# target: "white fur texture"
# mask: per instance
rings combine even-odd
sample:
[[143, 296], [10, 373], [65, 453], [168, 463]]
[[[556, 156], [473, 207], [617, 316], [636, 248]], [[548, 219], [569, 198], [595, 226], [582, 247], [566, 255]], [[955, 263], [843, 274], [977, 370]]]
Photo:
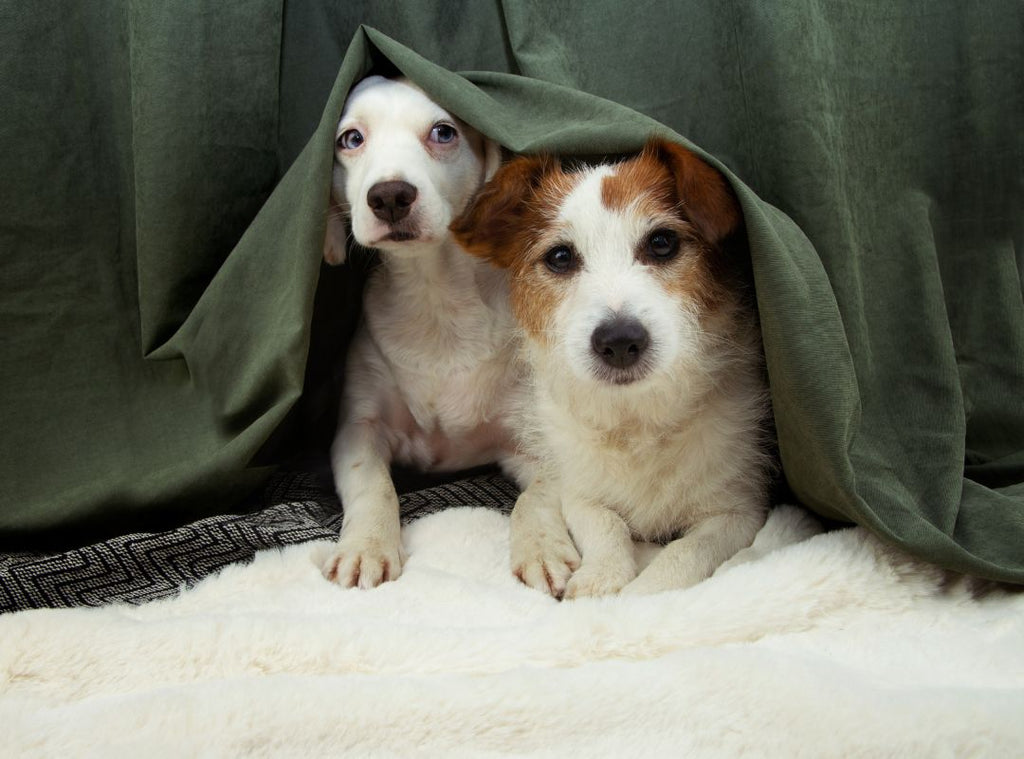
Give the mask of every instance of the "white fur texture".
[[[513, 330], [504, 275], [462, 251], [452, 239], [447, 227], [500, 162], [500, 148], [454, 118], [409, 82], [370, 76], [352, 89], [339, 122], [333, 193], [335, 206], [325, 245], [325, 258], [336, 263], [345, 244], [337, 240], [339, 218], [349, 220], [355, 242], [381, 251], [381, 265], [371, 273], [364, 293], [363, 316], [349, 351], [339, 429], [332, 447], [332, 471], [346, 515], [336, 549], [324, 562], [324, 575], [344, 586], [374, 587], [401, 574], [398, 503], [389, 468], [394, 461], [424, 470], [457, 470], [497, 461], [512, 454], [511, 434], [505, 424], [505, 406], [515, 384]], [[371, 207], [374, 188], [397, 181], [415, 190], [415, 199], [401, 218], [379, 217]], [[455, 136], [442, 142], [435, 139], [441, 127]]]
[[[568, 579], [541, 539], [533, 540], [538, 563], [557, 570], [522, 572], [527, 583], [571, 597], [618, 593], [654, 593], [696, 584], [739, 550], [749, 545], [764, 519], [768, 488], [765, 422], [768, 406], [754, 315], [744, 311], [735, 295], [712, 312], [681, 282], [683, 275], [664, 276], [663, 264], [645, 261], [636, 253], [656, 231], [679, 224], [679, 211], [663, 199], [653, 215], [641, 194], [658, 188], [637, 187], [631, 203], [609, 208], [602, 193], [603, 183], [646, 156], [623, 163], [580, 170], [571, 175], [575, 183], [546, 225], [536, 231], [537, 249], [570, 246], [578, 262], [571, 274], [553, 274], [538, 264], [519, 275], [522, 282], [560, 280], [556, 303], [550, 306], [548, 290], [531, 290], [547, 317], [542, 333], [526, 332], [531, 394], [522, 408], [522, 450], [537, 462], [538, 482], [527, 487], [526, 498], [539, 489], [547, 501], [558, 502], [582, 560]], [[596, 329], [614, 317], [642, 325], [650, 341], [636, 367], [644, 367], [640, 377], [622, 385], [612, 381], [591, 340]], [[630, 551], [631, 538], [673, 541], [652, 565], [639, 573]], [[682, 241], [677, 258], [721, 255]], [[550, 174], [539, 181], [564, 186], [564, 177]], [[530, 312], [535, 304], [526, 301], [521, 308]], [[524, 563], [514, 550], [513, 565]]]
[[[614, 173], [613, 166], [597, 166], [585, 172], [573, 191], [567, 196], [550, 231], [551, 242], [570, 242], [584, 261], [581, 272], [559, 307], [554, 319], [552, 355], [548, 360], [554, 372], [562, 376], [567, 369], [581, 387], [599, 394], [606, 384], [595, 379], [595, 370], [602, 367], [591, 346], [591, 334], [599, 324], [613, 314], [629, 315], [647, 327], [652, 341], [649, 351], [651, 375], [661, 375], [663, 382], [671, 382], [671, 391], [686, 394], [685, 376], [667, 376], [670, 371], [681, 364], [686, 370], [705, 358], [694, 336], [700, 333], [693, 307], [658, 285], [649, 268], [636, 263], [634, 252], [642, 238], [661, 223], [645, 214], [607, 209], [601, 201], [602, 181]], [[593, 402], [593, 413], [615, 412], [602, 397]]]
[[508, 521], [484, 509], [458, 509], [427, 517], [403, 531], [409, 560], [401, 579], [368, 592], [342, 589], [323, 580], [318, 567], [331, 545], [321, 542], [261, 553], [249, 566], [232, 566], [179, 597], [138, 607], [33, 611], [0, 616], [0, 754], [13, 757], [462, 756], [941, 757], [1024, 756], [1024, 596], [997, 593], [975, 601], [961, 583], [940, 590], [936, 571], [898, 559], [858, 528], [817, 536], [802, 511], [775, 511], [753, 545], [696, 587], [652, 596], [616, 596], [559, 603], [518, 583], [508, 572]]

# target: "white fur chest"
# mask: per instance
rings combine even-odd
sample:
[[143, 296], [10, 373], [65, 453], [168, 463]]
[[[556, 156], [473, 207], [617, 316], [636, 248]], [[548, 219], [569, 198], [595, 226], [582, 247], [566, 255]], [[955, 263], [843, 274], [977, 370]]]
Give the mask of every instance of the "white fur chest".
[[514, 352], [508, 348], [513, 326], [501, 275], [459, 253], [465, 260], [458, 259], [434, 280], [415, 288], [394, 286], [392, 270], [377, 270], [367, 285], [364, 307], [366, 334], [373, 347], [371, 366], [382, 380], [373, 392], [395, 459], [426, 469], [453, 469], [495, 460], [497, 452], [509, 449], [505, 418], [514, 378], [511, 363]]
[[[732, 502], [748, 497], [750, 491], [761, 484], [759, 437], [751, 428], [751, 419], [760, 416], [760, 401], [754, 397], [718, 398], [694, 406], [689, 414], [677, 395], [673, 404], [670, 396], [654, 394], [647, 401], [626, 410], [596, 396], [570, 401], [537, 391], [537, 442], [558, 475], [564, 497], [586, 498], [619, 514], [637, 538], [652, 540], [669, 539], [711, 513], [729, 508]], [[591, 418], [595, 423], [583, 422], [581, 416]]]

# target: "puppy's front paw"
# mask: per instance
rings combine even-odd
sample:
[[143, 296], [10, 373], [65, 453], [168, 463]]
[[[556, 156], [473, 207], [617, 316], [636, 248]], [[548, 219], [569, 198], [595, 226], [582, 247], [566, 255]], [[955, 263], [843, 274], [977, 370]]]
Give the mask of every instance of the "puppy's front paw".
[[573, 574], [566, 587], [564, 598], [571, 599], [580, 597], [609, 595], [617, 593], [636, 576], [635, 564], [631, 561], [623, 561], [609, 560], [605, 561], [584, 561], [578, 570]]
[[399, 542], [377, 537], [366, 537], [352, 538], [342, 537], [331, 555], [323, 565], [322, 571], [325, 578], [347, 588], [357, 587], [365, 589], [373, 588], [384, 582], [397, 579], [401, 575], [403, 559]]
[[524, 531], [512, 536], [510, 557], [513, 574], [526, 585], [551, 595], [556, 598], [562, 598], [572, 573], [580, 566], [580, 556], [568, 533], [563, 529], [543, 530], [539, 528]]

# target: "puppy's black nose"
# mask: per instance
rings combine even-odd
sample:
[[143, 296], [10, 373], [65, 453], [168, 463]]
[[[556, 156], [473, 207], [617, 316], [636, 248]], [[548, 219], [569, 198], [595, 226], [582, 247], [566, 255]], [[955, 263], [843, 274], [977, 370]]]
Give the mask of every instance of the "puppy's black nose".
[[642, 324], [635, 319], [627, 317], [615, 317], [600, 324], [593, 332], [591, 338], [592, 349], [605, 364], [616, 369], [625, 369], [637, 363], [648, 346], [650, 341], [648, 332]]
[[402, 220], [410, 213], [411, 207], [417, 197], [418, 192], [416, 187], [404, 181], [385, 181], [372, 185], [367, 194], [367, 203], [376, 217], [387, 222], [392, 223]]

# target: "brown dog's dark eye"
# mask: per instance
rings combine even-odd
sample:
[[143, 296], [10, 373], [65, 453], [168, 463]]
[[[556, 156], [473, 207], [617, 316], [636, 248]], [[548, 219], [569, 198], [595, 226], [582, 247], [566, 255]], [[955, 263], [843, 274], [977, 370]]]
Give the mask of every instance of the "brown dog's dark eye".
[[659, 262], [670, 260], [675, 256], [679, 248], [679, 239], [677, 234], [670, 230], [656, 230], [649, 235], [645, 248], [645, 252], [648, 257], [653, 260]]
[[548, 269], [555, 273], [564, 274], [569, 272], [576, 268], [577, 264], [577, 259], [572, 249], [567, 246], [561, 245], [548, 250], [544, 258], [544, 262]]

